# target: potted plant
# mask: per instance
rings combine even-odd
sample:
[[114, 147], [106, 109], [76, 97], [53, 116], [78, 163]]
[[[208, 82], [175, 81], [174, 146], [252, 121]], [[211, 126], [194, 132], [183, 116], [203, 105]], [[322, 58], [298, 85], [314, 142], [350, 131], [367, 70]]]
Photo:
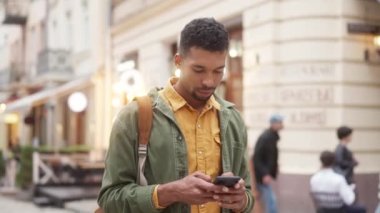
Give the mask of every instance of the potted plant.
[[0, 181], [5, 175], [5, 162], [3, 152], [3, 150], [0, 150]]
[[18, 173], [17, 174], [16, 178], [16, 182], [18, 186], [25, 189], [29, 187], [32, 183], [32, 176], [33, 170], [32, 172], [33, 166], [33, 154], [34, 148], [31, 146], [24, 146], [20, 148], [20, 168]]

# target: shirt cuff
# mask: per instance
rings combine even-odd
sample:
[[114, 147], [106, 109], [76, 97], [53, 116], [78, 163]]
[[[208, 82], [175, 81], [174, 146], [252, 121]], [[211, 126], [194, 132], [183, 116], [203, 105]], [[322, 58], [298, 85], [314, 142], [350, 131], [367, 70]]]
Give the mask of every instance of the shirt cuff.
[[159, 203], [158, 194], [157, 190], [159, 186], [160, 185], [156, 185], [154, 189], [153, 193], [152, 197], [153, 195], [153, 199], [154, 207], [157, 209], [164, 209], [165, 207], [160, 206]]

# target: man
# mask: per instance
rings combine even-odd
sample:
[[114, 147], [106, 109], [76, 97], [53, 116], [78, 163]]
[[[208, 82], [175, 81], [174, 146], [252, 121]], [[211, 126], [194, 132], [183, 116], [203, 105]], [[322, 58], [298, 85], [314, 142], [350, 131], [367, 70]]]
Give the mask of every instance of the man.
[[334, 166], [335, 158], [334, 153], [327, 151], [323, 151], [320, 156], [320, 160], [322, 164], [322, 169], [312, 176], [310, 181], [310, 185], [311, 193], [315, 202], [317, 208], [317, 212], [333, 212], [364, 213], [366, 212], [365, 208], [353, 204], [355, 199], [355, 195], [353, 190], [353, 186], [349, 186], [343, 176], [337, 173], [336, 174], [332, 168], [333, 164]]
[[[168, 213], [176, 213], [187, 212], [196, 213], [205, 212], [210, 213], [225, 212], [250, 212], [253, 206], [253, 199], [250, 188], [250, 179], [245, 157], [247, 140], [246, 128], [241, 117], [232, 104], [213, 95], [216, 88], [222, 80], [229, 43], [228, 34], [223, 25], [211, 18], [193, 19], [181, 32], [179, 52], [174, 58], [176, 66], [182, 71], [179, 78], [172, 78], [164, 89], [159, 91], [155, 90], [149, 92], [153, 102], [153, 123], [144, 172], [148, 185], [143, 187], [136, 183], [137, 173], [137, 128], [136, 124], [137, 110], [137, 104], [133, 102], [125, 107], [118, 115], [113, 125], [102, 186], [98, 200], [100, 206], [108, 213], [130, 212], [137, 213], [161, 212]], [[234, 175], [242, 177], [234, 187], [229, 188], [213, 184], [213, 179], [219, 175], [229, 176]]]
[[352, 132], [353, 132], [352, 128], [346, 126], [342, 126], [337, 129], [337, 136], [340, 141], [336, 148], [335, 152], [336, 160], [335, 168], [337, 172], [341, 174], [345, 177], [348, 184], [350, 184], [354, 183], [353, 177], [353, 173], [354, 167], [358, 165], [358, 163], [353, 156], [352, 152], [347, 148], [348, 143], [350, 143], [352, 139]]
[[256, 143], [253, 158], [252, 157], [254, 168], [258, 191], [263, 202], [266, 213], [276, 213], [277, 211], [276, 199], [271, 185], [276, 177], [278, 172], [278, 149], [277, 144], [280, 138], [279, 131], [283, 129], [283, 117], [276, 114], [271, 116], [270, 121], [270, 128], [266, 130], [261, 134]]

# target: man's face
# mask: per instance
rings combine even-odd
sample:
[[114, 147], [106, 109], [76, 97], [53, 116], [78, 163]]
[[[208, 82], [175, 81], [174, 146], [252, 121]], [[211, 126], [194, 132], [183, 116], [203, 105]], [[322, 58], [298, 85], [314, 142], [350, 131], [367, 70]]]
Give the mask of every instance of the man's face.
[[195, 47], [191, 47], [187, 54], [185, 56], [179, 55], [175, 55], [175, 62], [180, 69], [181, 70], [181, 74], [178, 82], [182, 92], [185, 99], [189, 99], [198, 102], [206, 102], [213, 94], [216, 88], [220, 83], [223, 77], [225, 64], [226, 56], [227, 51], [219, 52], [212, 52], [199, 48]]
[[275, 122], [271, 124], [273, 130], [274, 129], [275, 131], [279, 131], [283, 129], [284, 127], [283, 122]]
[[344, 140], [346, 143], [350, 143], [352, 140], [352, 132], [351, 134], [345, 137]]

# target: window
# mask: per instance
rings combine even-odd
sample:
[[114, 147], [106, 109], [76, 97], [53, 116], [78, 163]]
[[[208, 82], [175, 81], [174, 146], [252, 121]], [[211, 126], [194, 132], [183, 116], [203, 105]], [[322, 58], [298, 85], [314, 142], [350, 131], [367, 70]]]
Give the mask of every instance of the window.
[[230, 38], [230, 44], [229, 53], [227, 58], [226, 71], [225, 76], [226, 74], [225, 87], [225, 99], [234, 103], [235, 103], [237, 109], [241, 111], [243, 107], [243, 102], [242, 98], [243, 90], [243, 69], [242, 56], [243, 52], [242, 47], [242, 25], [236, 25], [229, 28], [228, 30]]
[[84, 10], [87, 10], [88, 6], [88, 1], [86, 0], [82, 0], [82, 2], [81, 3]]
[[175, 55], [178, 51], [178, 44], [179, 43], [175, 42], [171, 44], [170, 47], [171, 50], [170, 55], [168, 59], [170, 66], [171, 70], [171, 74], [175, 76], [179, 77], [180, 73], [180, 72], [179, 68], [178, 70], [174, 62], [173, 61]]
[[82, 36], [83, 46], [83, 50], [88, 50], [90, 47], [90, 22], [89, 18], [88, 1], [86, 0], [82, 0], [82, 15], [83, 13], [82, 20], [82, 26], [83, 32]]
[[40, 43], [41, 45], [40, 50], [41, 50], [45, 49], [47, 45], [45, 44], [47, 43], [46, 38], [46, 33], [47, 35], [46, 29], [46, 25], [45, 21], [42, 21], [40, 24]]
[[67, 46], [68, 50], [72, 50], [73, 46], [73, 42], [72, 29], [71, 16], [72, 16], [71, 11], [67, 11], [66, 14], [66, 23], [67, 27], [66, 32]]

